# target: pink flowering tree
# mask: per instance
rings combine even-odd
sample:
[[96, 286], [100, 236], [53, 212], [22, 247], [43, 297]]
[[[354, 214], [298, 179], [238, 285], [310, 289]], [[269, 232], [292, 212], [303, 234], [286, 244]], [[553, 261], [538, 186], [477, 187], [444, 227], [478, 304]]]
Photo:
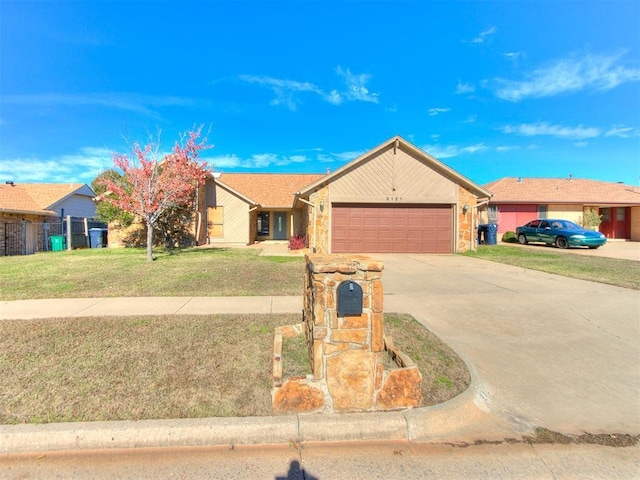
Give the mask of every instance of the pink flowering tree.
[[163, 213], [174, 207], [187, 207], [193, 204], [197, 188], [205, 183], [209, 170], [206, 162], [201, 162], [197, 159], [201, 151], [209, 147], [206, 143], [206, 139], [200, 139], [201, 129], [188, 132], [181, 142], [176, 143], [171, 153], [160, 156], [154, 143], [150, 143], [144, 147], [134, 144], [132, 158], [124, 154], [114, 153], [114, 166], [123, 173], [120, 178], [112, 176], [101, 179], [102, 184], [109, 194], [104, 196], [103, 200], [122, 210], [136, 215], [144, 221], [147, 227], [147, 261], [153, 261], [152, 246], [154, 229]]

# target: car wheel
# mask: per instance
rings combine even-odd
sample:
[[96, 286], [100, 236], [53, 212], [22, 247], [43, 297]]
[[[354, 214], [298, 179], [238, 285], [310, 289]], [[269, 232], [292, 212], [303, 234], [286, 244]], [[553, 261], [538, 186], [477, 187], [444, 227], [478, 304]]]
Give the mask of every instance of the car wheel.
[[523, 245], [526, 245], [528, 242], [526, 237], [524, 234], [520, 234], [518, 237], [518, 242]]
[[557, 237], [555, 243], [557, 247], [563, 249], [567, 249], [569, 245], [567, 239], [564, 237]]

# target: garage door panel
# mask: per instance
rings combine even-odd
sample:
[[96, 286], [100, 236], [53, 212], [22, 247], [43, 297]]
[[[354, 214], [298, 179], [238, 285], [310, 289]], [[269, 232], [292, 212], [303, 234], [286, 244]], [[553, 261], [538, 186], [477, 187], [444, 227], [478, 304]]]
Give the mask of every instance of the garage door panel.
[[429, 206], [419, 205], [390, 207], [385, 205], [356, 205], [338, 204], [332, 206], [332, 251], [336, 253], [451, 253], [453, 249], [453, 237], [452, 230], [453, 220], [452, 207], [447, 205]]

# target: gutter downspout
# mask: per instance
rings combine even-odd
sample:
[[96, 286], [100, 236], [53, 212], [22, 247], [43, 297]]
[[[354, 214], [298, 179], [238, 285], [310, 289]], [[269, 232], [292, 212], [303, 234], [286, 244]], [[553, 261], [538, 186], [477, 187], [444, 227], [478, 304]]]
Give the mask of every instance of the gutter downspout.
[[201, 227], [202, 217], [202, 213], [199, 209], [197, 210], [196, 211], [196, 230], [195, 235], [196, 241], [196, 245], [199, 245]]
[[316, 219], [317, 221], [316, 205], [313, 203], [303, 198], [299, 197], [296, 199], [298, 200], [312, 207], [313, 207], [313, 222], [312, 245], [312, 252], [316, 254]]

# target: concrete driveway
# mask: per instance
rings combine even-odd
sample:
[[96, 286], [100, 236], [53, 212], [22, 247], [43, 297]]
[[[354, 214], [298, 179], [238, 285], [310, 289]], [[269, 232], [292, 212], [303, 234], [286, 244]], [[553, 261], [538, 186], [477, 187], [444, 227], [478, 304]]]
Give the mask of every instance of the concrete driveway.
[[542, 427], [566, 433], [640, 433], [640, 292], [587, 281], [576, 280], [472, 258], [449, 255], [373, 255], [384, 263], [385, 312], [409, 312], [459, 352], [469, 365], [475, 378], [473, 396], [474, 402], [490, 413], [530, 427]]

